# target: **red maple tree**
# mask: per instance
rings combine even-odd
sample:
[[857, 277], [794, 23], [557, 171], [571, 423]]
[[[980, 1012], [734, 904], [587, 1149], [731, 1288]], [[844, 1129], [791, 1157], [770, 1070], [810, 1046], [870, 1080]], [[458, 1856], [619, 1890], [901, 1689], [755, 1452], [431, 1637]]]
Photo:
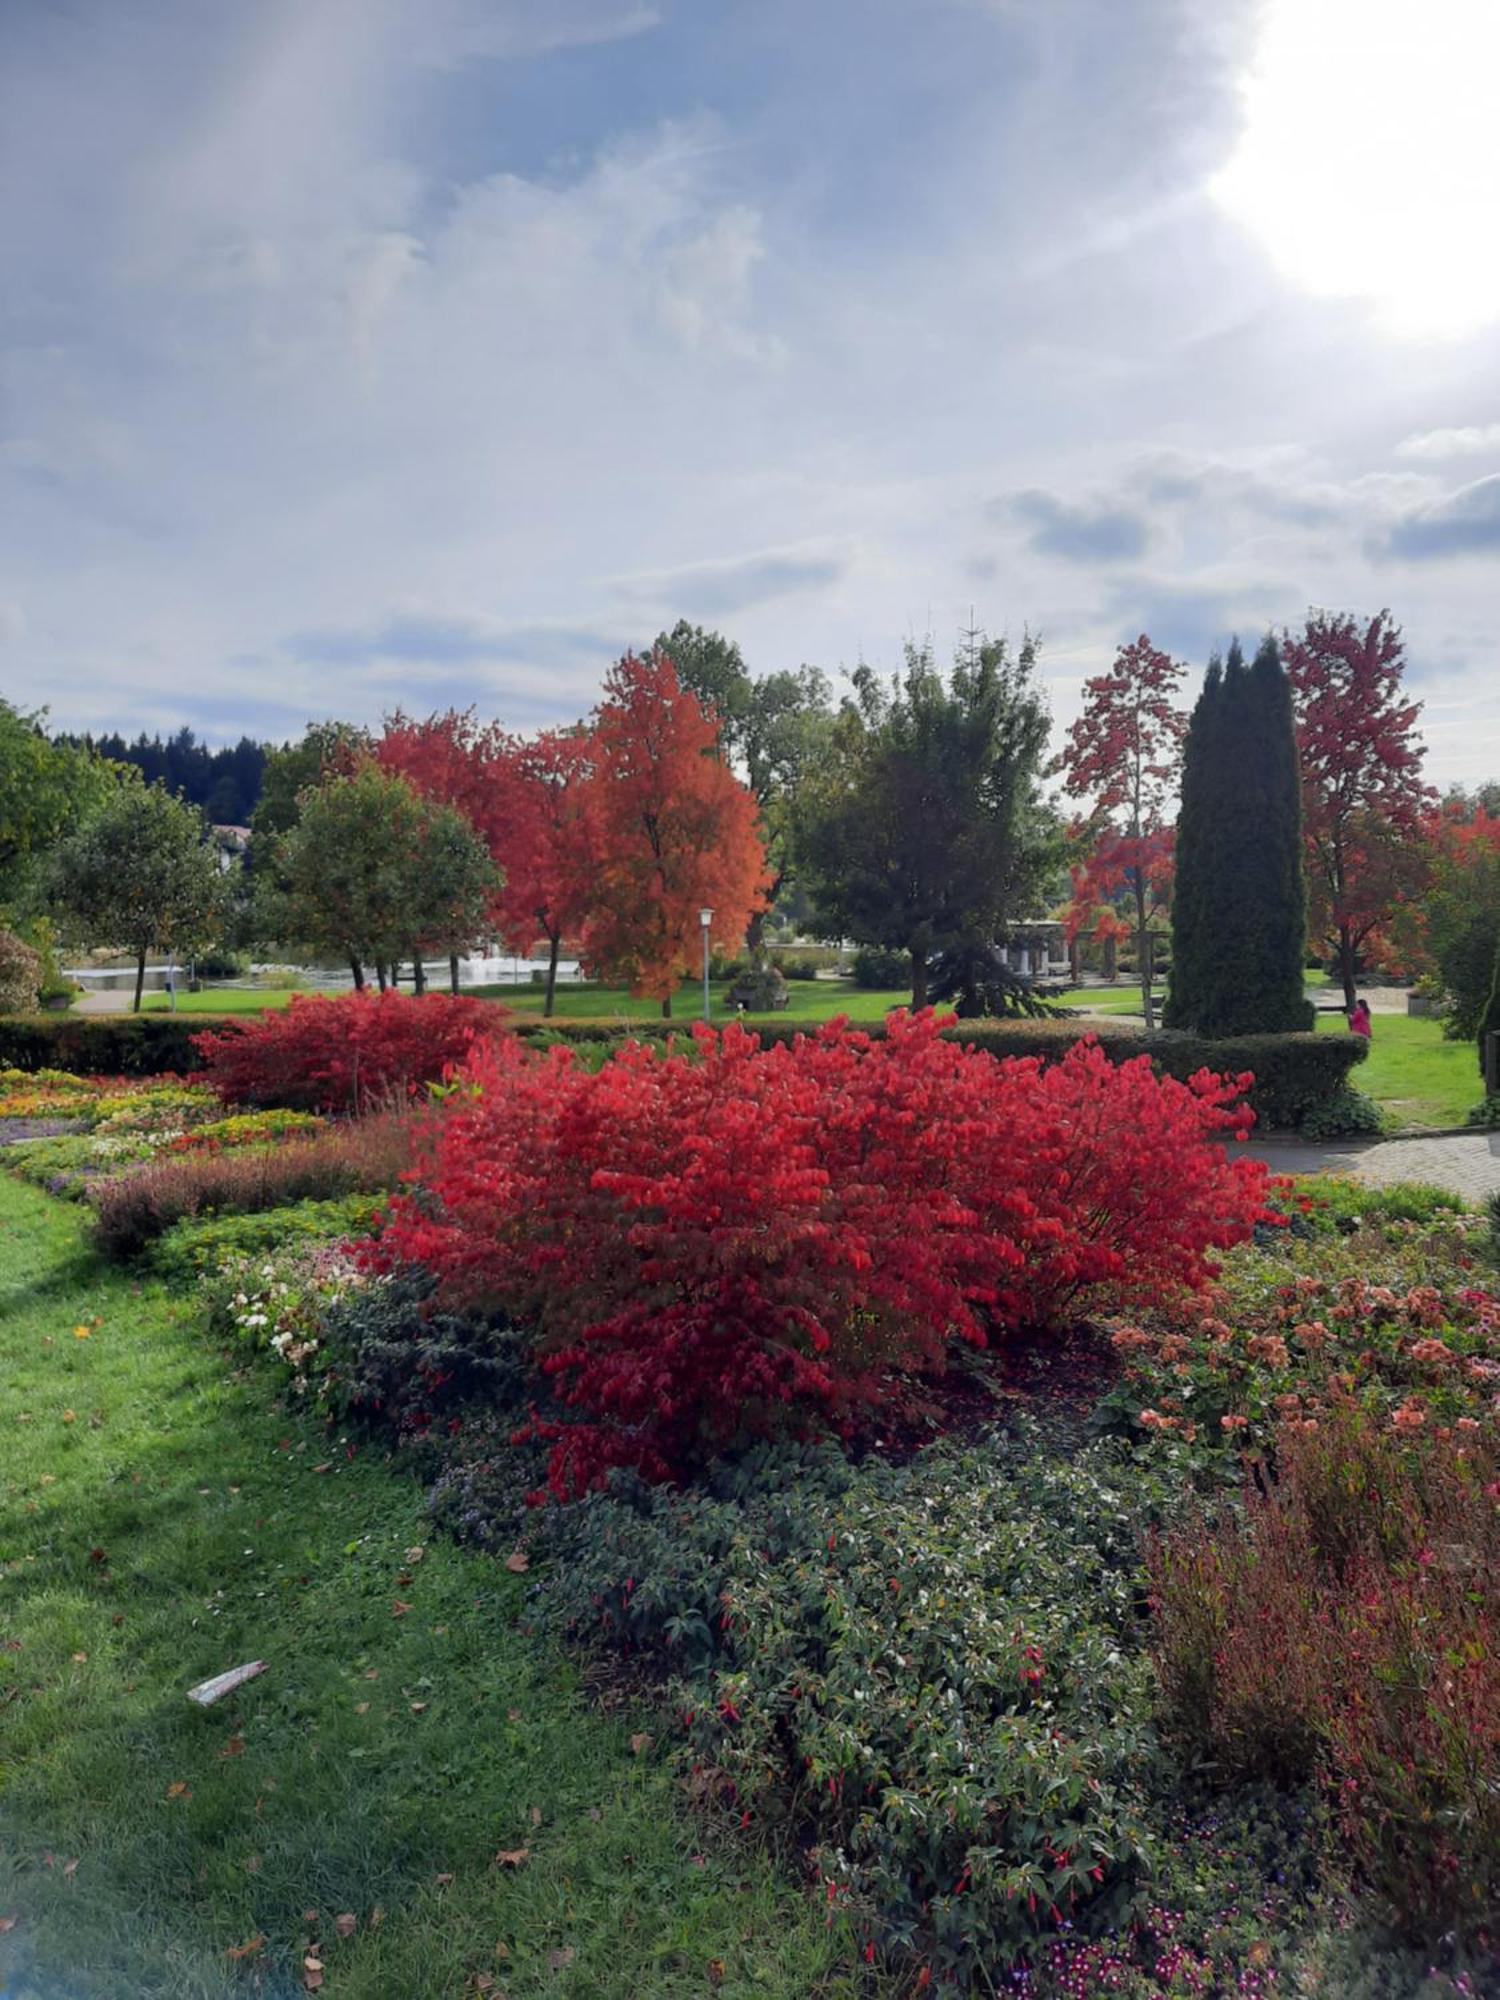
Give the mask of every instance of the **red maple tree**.
[[545, 731], [530, 740], [510, 742], [497, 760], [495, 814], [506, 879], [496, 904], [499, 929], [512, 950], [525, 953], [540, 941], [549, 946], [543, 1015], [552, 1016], [560, 951], [565, 938], [579, 936], [588, 916], [597, 888], [598, 802], [593, 741], [582, 728]]
[[1384, 609], [1363, 625], [1351, 615], [1311, 611], [1301, 636], [1284, 635], [1283, 658], [1292, 683], [1302, 777], [1310, 927], [1333, 951], [1347, 1009], [1355, 1006], [1357, 969], [1362, 949], [1403, 895], [1411, 895], [1422, 862], [1421, 829], [1433, 793], [1420, 778], [1425, 749], [1415, 736], [1421, 704], [1404, 699], [1405, 648], [1401, 631]]
[[718, 720], [683, 686], [670, 659], [658, 649], [648, 657], [624, 656], [605, 678], [605, 697], [593, 717], [595, 865], [584, 931], [587, 958], [600, 974], [662, 1001], [664, 1016], [671, 1013], [671, 994], [701, 950], [700, 908], [712, 909], [711, 940], [721, 946], [737, 947], [770, 882], [755, 797], [718, 756]]
[[[498, 867], [504, 868], [504, 823], [501, 815], [497, 773], [506, 742], [497, 724], [481, 725], [473, 710], [436, 713], [418, 721], [398, 709], [385, 719], [382, 735], [373, 746], [376, 761], [387, 771], [405, 778], [423, 797], [458, 810], [483, 839]], [[453, 994], [459, 991], [458, 958], [450, 957], [450, 981]], [[414, 975], [419, 993], [424, 985], [420, 958], [414, 961]]]
[[1085, 708], [1072, 727], [1060, 764], [1069, 795], [1093, 799], [1089, 817], [1072, 830], [1082, 857], [1072, 870], [1073, 896], [1066, 918], [1070, 938], [1089, 925], [1101, 936], [1118, 936], [1123, 929], [1113, 909], [1122, 896], [1133, 913], [1138, 970], [1147, 1029], [1154, 1027], [1152, 988], [1153, 921], [1165, 910], [1170, 896], [1174, 847], [1167, 813], [1180, 777], [1186, 717], [1173, 700], [1186, 669], [1142, 635], [1120, 649], [1108, 673], [1085, 682]]

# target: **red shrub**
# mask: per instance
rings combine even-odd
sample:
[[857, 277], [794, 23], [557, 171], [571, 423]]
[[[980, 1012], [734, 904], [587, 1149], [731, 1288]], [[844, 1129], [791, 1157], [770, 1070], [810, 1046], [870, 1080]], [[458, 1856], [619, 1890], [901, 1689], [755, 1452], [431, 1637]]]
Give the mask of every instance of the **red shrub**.
[[1500, 1915], [1500, 1648], [1493, 1582], [1500, 1559], [1500, 1457], [1478, 1428], [1437, 1432], [1414, 1443], [1353, 1408], [1311, 1424], [1290, 1425], [1278, 1442], [1278, 1482], [1247, 1488], [1245, 1517], [1208, 1532], [1200, 1523], [1155, 1542], [1149, 1556], [1156, 1610], [1155, 1652], [1168, 1710], [1193, 1747], [1208, 1754], [1225, 1775], [1296, 1781], [1317, 1773], [1354, 1860], [1391, 1913], [1412, 1933], [1493, 1926]]
[[1156, 1080], [1145, 1058], [1116, 1068], [1090, 1044], [1045, 1071], [1034, 1058], [1001, 1064], [942, 1039], [931, 1014], [893, 1017], [880, 1041], [833, 1022], [814, 1037], [765, 1049], [744, 1029], [697, 1030], [692, 1054], [632, 1046], [596, 1074], [581, 1073], [563, 1048], [536, 1059], [509, 1041], [476, 1049], [461, 1090], [432, 1125], [421, 1196], [397, 1201], [383, 1255], [430, 1266], [446, 1299], [489, 1302], [536, 1322], [559, 1394], [584, 1420], [558, 1434], [551, 1479], [559, 1492], [585, 1485], [613, 1462], [665, 1477], [703, 1450], [819, 1417], [840, 1421], [855, 1403], [876, 1397], [885, 1370], [938, 1368], [952, 1336], [983, 1345], [991, 1328], [1053, 1323], [1085, 1298], [1117, 1304], [1199, 1290], [1213, 1273], [1210, 1250], [1246, 1237], [1261, 1210], [1265, 1170], [1206, 1142], [1249, 1121], [1227, 1107], [1246, 1080]]
[[321, 1111], [356, 1112], [400, 1098], [409, 1099], [464, 1060], [472, 1048], [502, 1031], [507, 1015], [492, 1002], [447, 995], [413, 996], [393, 992], [295, 997], [285, 1010], [198, 1034], [193, 1039], [205, 1066], [203, 1078], [224, 1103]]

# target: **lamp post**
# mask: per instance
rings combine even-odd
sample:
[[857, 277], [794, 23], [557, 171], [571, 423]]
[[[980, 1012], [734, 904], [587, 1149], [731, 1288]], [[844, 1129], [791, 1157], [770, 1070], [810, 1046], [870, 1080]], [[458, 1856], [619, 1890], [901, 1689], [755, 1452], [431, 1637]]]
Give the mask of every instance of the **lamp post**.
[[701, 908], [699, 914], [703, 945], [703, 1017], [706, 1023], [711, 1019], [710, 985], [710, 932], [714, 913], [711, 908]]

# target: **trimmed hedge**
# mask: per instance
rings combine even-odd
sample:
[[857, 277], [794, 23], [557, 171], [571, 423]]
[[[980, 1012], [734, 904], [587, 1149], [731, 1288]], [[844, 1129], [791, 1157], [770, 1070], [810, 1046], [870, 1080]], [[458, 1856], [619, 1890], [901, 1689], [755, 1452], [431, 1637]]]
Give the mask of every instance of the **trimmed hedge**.
[[[948, 1037], [1004, 1057], [1034, 1055], [1054, 1061], [1090, 1032], [1113, 1061], [1149, 1053], [1164, 1072], [1183, 1080], [1201, 1068], [1256, 1074], [1249, 1101], [1262, 1127], [1296, 1129], [1310, 1109], [1327, 1101], [1344, 1085], [1353, 1066], [1366, 1058], [1367, 1046], [1360, 1037], [1314, 1034], [1254, 1035], [1216, 1041], [1168, 1031], [1147, 1039], [1143, 1030], [1123, 1022], [1062, 1017], [1045, 1019], [967, 1021], [945, 1031]], [[216, 1024], [198, 1015], [139, 1015], [0, 1017], [0, 1068], [68, 1070], [78, 1074], [140, 1075], [185, 1073], [202, 1066], [191, 1037]], [[566, 1019], [514, 1018], [507, 1026], [522, 1039], [574, 1044], [616, 1046], [628, 1040], [689, 1039], [693, 1019], [622, 1022], [617, 1015]], [[816, 1023], [751, 1021], [748, 1025], [766, 1044], [816, 1032]], [[883, 1023], [862, 1024], [862, 1031], [880, 1038]]]
[[[1350, 1070], [1368, 1054], [1362, 1038], [1305, 1033], [1261, 1035], [1212, 1040], [1183, 1033], [1162, 1032], [1148, 1038], [1142, 1029], [1125, 1023], [1056, 1017], [1048, 1019], [1001, 1019], [958, 1022], [944, 1036], [986, 1051], [998, 1058], [1036, 1056], [1047, 1062], [1059, 1061], [1073, 1045], [1091, 1033], [1110, 1060], [1118, 1063], [1148, 1053], [1162, 1072], [1184, 1081], [1203, 1068], [1222, 1073], [1252, 1072], [1256, 1079], [1248, 1100], [1263, 1128], [1296, 1129], [1310, 1110], [1334, 1097], [1345, 1086]], [[579, 1045], [618, 1045], [629, 1040], [660, 1041], [674, 1034], [687, 1041], [693, 1022], [648, 1020], [624, 1025], [612, 1018], [514, 1023], [517, 1035]], [[815, 1023], [750, 1021], [745, 1025], [767, 1046], [817, 1032]], [[884, 1023], [859, 1024], [861, 1031], [877, 1039], [885, 1035]]]
[[147, 1076], [169, 1073], [182, 1074], [202, 1066], [191, 1037], [214, 1024], [201, 1015], [177, 1014], [64, 1015], [43, 1014], [0, 1016], [0, 1069], [8, 1067], [30, 1072], [52, 1068], [77, 1074]]

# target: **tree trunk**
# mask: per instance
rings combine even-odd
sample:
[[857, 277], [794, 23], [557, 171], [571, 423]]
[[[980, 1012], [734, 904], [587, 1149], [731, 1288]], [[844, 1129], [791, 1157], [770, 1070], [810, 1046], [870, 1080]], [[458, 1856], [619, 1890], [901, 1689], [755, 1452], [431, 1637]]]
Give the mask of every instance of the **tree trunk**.
[[457, 953], [451, 953], [449, 957], [450, 989], [452, 995], [458, 996], [460, 992], [460, 961]]
[[387, 992], [389, 984], [387, 966], [384, 960], [376, 960], [376, 972], [378, 987], [381, 993]]
[[672, 996], [670, 992], [663, 998], [661, 1010], [662, 1018], [669, 1019], [673, 1018]]
[[1068, 948], [1070, 975], [1070, 984], [1077, 989], [1082, 983], [1082, 939], [1076, 935], [1068, 941]]
[[1118, 982], [1118, 965], [1117, 940], [1111, 935], [1103, 941], [1102, 952], [1102, 974], [1111, 985]]
[[1346, 1014], [1351, 1013], [1356, 1003], [1355, 948], [1348, 924], [1340, 924], [1337, 957], [1338, 971], [1343, 989]]
[[352, 954], [349, 960], [353, 982], [354, 990], [361, 991], [365, 990], [366, 980], [364, 967], [360, 959]]
[[560, 950], [560, 933], [553, 933], [550, 938], [549, 959], [545, 986], [544, 1009], [544, 1018], [551, 1018], [555, 1009], [555, 996]]
[[415, 994], [420, 995], [424, 994], [426, 990], [426, 981], [425, 968], [420, 952], [413, 951], [413, 989]]
[[1136, 943], [1137, 947], [1137, 966], [1141, 987], [1145, 1028], [1149, 1035], [1155, 1027], [1152, 994], [1152, 940], [1146, 920], [1144, 885], [1140, 879], [1140, 868], [1138, 859], [1134, 889], [1137, 919]]
[[132, 1012], [138, 1013], [141, 1011], [146, 959], [146, 953], [143, 948], [138, 954], [137, 963], [137, 971]]
[[913, 1012], [921, 1011], [927, 1004], [927, 981], [928, 965], [925, 951], [913, 949], [910, 953], [911, 966], [912, 994], [911, 1007]]

